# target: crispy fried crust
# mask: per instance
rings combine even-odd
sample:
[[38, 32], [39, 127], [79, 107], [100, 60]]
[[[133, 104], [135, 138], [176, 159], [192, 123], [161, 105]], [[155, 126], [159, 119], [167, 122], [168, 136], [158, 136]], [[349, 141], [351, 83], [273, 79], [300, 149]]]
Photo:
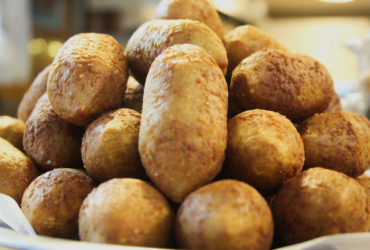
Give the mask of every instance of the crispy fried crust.
[[131, 109], [136, 111], [140, 113], [142, 112], [143, 94], [144, 90], [144, 86], [139, 83], [131, 76], [129, 76], [127, 84], [127, 88], [125, 93], [125, 97], [124, 101], [123, 108]]
[[25, 128], [25, 124], [22, 120], [14, 118], [7, 116], [0, 116], [0, 137], [8, 141], [14, 146], [20, 150], [23, 151], [23, 135]]
[[30, 158], [44, 171], [48, 171], [57, 168], [82, 168], [83, 164], [81, 154], [81, 147], [83, 134], [85, 129], [66, 122], [58, 116], [49, 102], [46, 92], [39, 100], [26, 124], [23, 141], [24, 149]]
[[369, 199], [370, 199], [370, 176], [369, 176], [365, 174], [358, 176], [356, 179], [359, 184], [363, 187]]
[[317, 166], [334, 170], [341, 172], [351, 177], [357, 177], [366, 171], [370, 166], [370, 120], [361, 115], [350, 112], [335, 112], [331, 113], [319, 114], [305, 120], [297, 129], [300, 134], [304, 143], [306, 160], [304, 165], [304, 169], [311, 168]]
[[48, 65], [44, 70], [39, 73], [30, 86], [27, 91], [24, 95], [20, 104], [18, 108], [18, 113], [17, 115], [18, 119], [22, 120], [26, 122], [31, 114], [38, 100], [46, 91], [47, 82], [48, 76], [52, 65]]
[[227, 86], [224, 76], [213, 58], [207, 54], [205, 50], [195, 45], [176, 45], [169, 48], [159, 56], [153, 64], [149, 73], [144, 93], [144, 99], [139, 141], [139, 151], [143, 165], [149, 177], [166, 196], [175, 202], [180, 202], [191, 192], [211, 181], [220, 171], [224, 158], [227, 136]]
[[232, 74], [233, 70], [237, 67], [242, 60], [248, 57], [254, 53], [265, 48], [282, 50], [288, 53], [288, 50], [283, 46], [275, 39], [268, 34], [257, 28], [251, 25], [243, 25], [245, 26], [240, 26], [234, 29], [227, 34], [223, 40], [226, 49], [229, 62], [228, 66], [226, 80], [230, 81]]
[[221, 40], [224, 36], [224, 28], [221, 20], [215, 8], [206, 0], [161, 0], [156, 9], [155, 19], [188, 19], [201, 22], [208, 26], [211, 29], [218, 35]]
[[16, 200], [17, 204], [21, 204], [23, 193], [28, 186], [38, 175], [38, 171], [36, 167], [30, 159], [6, 140], [0, 138], [0, 192], [9, 196]]
[[329, 104], [325, 111], [323, 113], [335, 112], [342, 111], [341, 103], [338, 95], [336, 92], [333, 92], [333, 95]]
[[273, 221], [271, 212], [264, 198], [252, 187], [244, 183], [233, 180], [222, 180], [205, 186], [190, 194], [183, 202], [176, 216], [175, 228], [176, 236], [180, 248], [187, 249], [211, 249], [215, 250], [220, 249], [239, 250], [269, 250], [272, 243], [273, 231]]
[[209, 28], [204, 24], [197, 21], [187, 20], [154, 20], [145, 23], [134, 33], [130, 39], [126, 48], [126, 52], [130, 69], [133, 75], [138, 82], [144, 85], [151, 65], [160, 54], [169, 47], [178, 44], [193, 44], [202, 47], [209, 55], [213, 57], [225, 75], [228, 63], [226, 51], [220, 38]]
[[141, 115], [134, 110], [126, 109], [120, 109], [103, 115], [89, 125], [83, 137], [82, 150], [82, 158], [88, 174], [96, 181], [100, 183], [110, 180], [110, 179], [123, 177], [128, 178], [137, 178], [142, 179], [146, 178], [145, 171], [141, 163], [140, 156], [138, 150], [138, 143]]
[[114, 38], [108, 35], [90, 33], [74, 35], [67, 41], [59, 51], [53, 62], [50, 72], [47, 85], [47, 91], [51, 104], [58, 115], [65, 120], [79, 126], [86, 126], [102, 114], [108, 111], [119, 108], [123, 103], [128, 75], [128, 71], [127, 60], [123, 50]]
[[254, 109], [262, 109], [275, 111], [285, 116], [293, 122], [299, 122], [317, 113], [323, 112], [327, 107], [333, 95], [333, 81], [325, 66], [309, 56], [288, 53], [280, 50], [264, 49], [243, 60], [234, 71], [232, 77], [230, 93], [235, 105], [242, 111]]
[[343, 174], [338, 172], [317, 167], [303, 172], [285, 183], [274, 199], [272, 208], [275, 224], [275, 228], [276, 234], [285, 241], [286, 244], [294, 244], [316, 238], [321, 236], [344, 233], [361, 232], [368, 232], [370, 227], [369, 210], [369, 201], [363, 188], [353, 179]]
[[78, 239], [78, 214], [83, 201], [96, 185], [84, 170], [66, 169], [56, 169], [46, 173], [37, 178], [26, 190], [23, 197], [21, 206], [23, 212], [37, 234], [47, 236], [70, 239]]
[[251, 185], [255, 188], [263, 195], [271, 195], [277, 192], [283, 183], [285, 181], [300, 173], [304, 163], [305, 156], [303, 143], [301, 137], [292, 123], [285, 117], [275, 112], [262, 110], [254, 110], [241, 113], [229, 121], [228, 126], [228, 141], [226, 153], [226, 160], [223, 170], [226, 176], [232, 179], [243, 181]]
[[152, 247], [169, 247], [172, 240], [172, 235], [174, 215], [165, 197], [148, 183], [140, 180], [132, 179], [114, 179], [102, 184], [91, 193], [84, 201], [80, 211], [79, 220], [79, 234], [82, 241], [117, 244], [133, 246]]

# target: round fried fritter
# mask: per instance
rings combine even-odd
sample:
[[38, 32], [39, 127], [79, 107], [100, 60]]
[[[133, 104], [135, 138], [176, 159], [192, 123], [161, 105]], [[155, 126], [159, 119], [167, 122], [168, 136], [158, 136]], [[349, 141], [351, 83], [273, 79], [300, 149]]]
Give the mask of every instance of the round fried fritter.
[[293, 54], [279, 50], [268, 49], [264, 49], [255, 53], [242, 61], [234, 71], [232, 75], [230, 94], [235, 105], [242, 111], [254, 109], [262, 109], [275, 111], [285, 116], [293, 122], [299, 122], [317, 113], [323, 112], [328, 106], [334, 91], [333, 86], [333, 81], [325, 66], [309, 56]]
[[173, 46], [164, 51], [154, 62], [149, 72], [144, 93], [143, 109], [139, 140], [139, 151], [143, 165], [149, 177], [164, 194], [174, 202], [180, 202], [191, 192], [208, 183], [220, 172], [224, 159], [227, 140], [227, 85], [222, 72], [212, 57], [203, 49], [194, 45], [184, 44]]
[[128, 71], [127, 60], [123, 49], [113, 37], [108, 35], [91, 33], [86, 33], [73, 36], [65, 43], [59, 51], [52, 64], [47, 84], [47, 92], [51, 103], [56, 113], [65, 120], [73, 124], [80, 126], [86, 126], [105, 112], [119, 108], [123, 104], [128, 76]]
[[31, 160], [25, 154], [20, 151], [7, 141], [1, 138], [0, 139], [0, 193], [5, 194], [13, 198], [20, 205], [23, 193], [28, 186], [38, 175], [38, 171], [36, 167]]
[[49, 102], [46, 92], [38, 101], [31, 115], [26, 123], [26, 127], [24, 132], [23, 145], [25, 151], [32, 160], [44, 171], [48, 171], [57, 168], [62, 168], [66, 167], [71, 168], [82, 168], [83, 166], [81, 154], [81, 149], [82, 139], [85, 129], [74, 125], [67, 122], [58, 116]]
[[176, 237], [180, 248], [187, 249], [240, 250], [269, 250], [272, 243], [273, 233], [273, 220], [271, 212], [268, 205], [263, 197], [252, 187], [244, 183], [234, 180], [222, 180], [200, 188], [186, 197], [179, 210], [176, 217], [175, 228]]
[[48, 65], [43, 71], [39, 73], [30, 86], [27, 91], [24, 95], [20, 104], [18, 108], [18, 113], [17, 115], [18, 119], [22, 120], [26, 122], [31, 114], [39, 98], [46, 92], [48, 76], [52, 65]]
[[333, 92], [334, 95], [333, 95], [331, 100], [328, 106], [324, 112], [323, 113], [335, 112], [342, 111], [341, 103], [338, 95], [336, 92]]
[[316, 167], [303, 172], [285, 183], [274, 198], [272, 210], [274, 218], [276, 234], [287, 244], [293, 244], [313, 239], [322, 236], [344, 233], [361, 232], [365, 232], [369, 231], [370, 225], [370, 204], [364, 189], [353, 179], [341, 173], [334, 171]]
[[334, 112], [330, 113], [318, 114], [309, 118], [299, 125], [298, 130], [303, 140], [305, 151], [305, 159], [304, 169], [312, 168], [317, 166], [338, 171], [354, 178], [365, 172], [370, 166], [370, 121], [362, 115], [350, 112]]
[[129, 76], [127, 84], [127, 88], [125, 93], [125, 97], [124, 101], [123, 108], [131, 109], [136, 111], [140, 113], [142, 112], [143, 95], [144, 91], [144, 86], [137, 82], [134, 77], [130, 76]]
[[130, 69], [133, 75], [138, 82], [144, 85], [150, 68], [155, 59], [167, 48], [177, 44], [193, 44], [202, 47], [209, 55], [213, 57], [224, 74], [226, 73], [228, 62], [226, 51], [222, 42], [218, 36], [209, 28], [204, 24], [197, 21], [187, 20], [154, 20], [145, 23], [134, 33], [127, 44], [126, 51], [128, 61]]
[[145, 171], [141, 163], [138, 147], [140, 124], [141, 115], [134, 110], [126, 109], [120, 109], [103, 115], [89, 125], [83, 137], [82, 150], [82, 157], [86, 171], [96, 182], [101, 183], [111, 179], [123, 177], [128, 178], [135, 178], [144, 179], [146, 176]]
[[201, 22], [208, 26], [211, 29], [218, 35], [221, 40], [224, 36], [224, 28], [221, 20], [218, 14], [216, 9], [210, 4], [208, 0], [161, 0], [156, 9], [155, 19], [188, 19]]
[[174, 215], [165, 197], [148, 183], [140, 180], [139, 179], [114, 179], [102, 184], [97, 188], [85, 199], [80, 211], [79, 220], [79, 234], [82, 241], [117, 244], [134, 246], [151, 247], [169, 247], [172, 240], [172, 235]]
[[228, 126], [228, 141], [226, 153], [226, 160], [223, 170], [227, 177], [245, 182], [251, 185], [255, 188], [263, 195], [271, 195], [277, 192], [283, 183], [285, 181], [300, 173], [304, 164], [305, 156], [304, 148], [302, 140], [294, 125], [285, 117], [275, 112], [262, 110], [253, 110], [241, 113], [229, 121]]
[[242, 25], [244, 26], [239, 26], [228, 33], [225, 37], [223, 41], [226, 49], [229, 62], [226, 77], [229, 83], [231, 78], [233, 70], [240, 64], [240, 62], [254, 53], [265, 48], [282, 50], [287, 52], [288, 50], [283, 46], [275, 39], [268, 34], [257, 28], [251, 25]]
[[21, 207], [24, 214], [37, 234], [47, 236], [70, 239], [78, 239], [78, 219], [79, 211], [83, 201], [96, 185], [84, 170], [63, 168], [55, 169], [40, 176], [27, 188], [23, 195]]
[[14, 146], [20, 150], [23, 151], [23, 135], [25, 128], [25, 124], [22, 120], [14, 118], [7, 116], [0, 116], [0, 137], [8, 141]]

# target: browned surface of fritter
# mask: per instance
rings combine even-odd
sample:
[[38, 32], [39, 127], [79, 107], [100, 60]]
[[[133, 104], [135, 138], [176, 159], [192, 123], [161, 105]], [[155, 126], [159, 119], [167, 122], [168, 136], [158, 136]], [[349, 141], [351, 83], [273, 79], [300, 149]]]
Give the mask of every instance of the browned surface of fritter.
[[47, 236], [70, 239], [78, 239], [78, 219], [79, 211], [83, 201], [96, 185], [84, 170], [80, 170], [64, 168], [65, 169], [56, 169], [46, 173], [34, 180], [24, 193], [21, 207], [23, 212], [37, 234]]
[[81, 147], [83, 134], [85, 129], [74, 125], [67, 122], [58, 116], [49, 102], [46, 92], [38, 101], [31, 115], [26, 123], [26, 127], [24, 132], [23, 145], [25, 151], [28, 155], [38, 166], [42, 171], [48, 171], [57, 168], [61, 168], [65, 167], [70, 168], [83, 168], [81, 153]]
[[359, 184], [364, 188], [367, 195], [370, 200], [370, 176], [369, 176], [365, 174], [362, 175], [358, 176], [356, 179]]
[[221, 20], [218, 14], [216, 9], [210, 4], [208, 0], [161, 0], [156, 9], [155, 19], [188, 19], [196, 21], [203, 23], [213, 30], [222, 40], [224, 36], [224, 28]]
[[327, 107], [330, 101], [334, 91], [333, 86], [333, 81], [325, 66], [309, 56], [293, 54], [279, 50], [268, 49], [264, 49], [255, 53], [242, 61], [234, 71], [232, 77], [230, 94], [235, 105], [242, 111], [254, 109], [262, 109], [275, 111], [285, 116], [293, 122], [301, 121], [317, 113], [323, 112]]
[[132, 109], [140, 113], [142, 112], [143, 94], [144, 90], [144, 86], [139, 83], [131, 76], [129, 76], [127, 84], [127, 88], [125, 93], [125, 97], [124, 101], [123, 108]]
[[20, 104], [19, 104], [17, 117], [25, 122], [27, 121], [33, 110], [39, 98], [46, 92], [48, 76], [52, 65], [48, 65], [43, 71], [39, 73], [30, 86], [27, 91], [24, 95]]
[[102, 114], [108, 111], [119, 108], [123, 104], [128, 74], [127, 60], [123, 50], [114, 38], [108, 35], [90, 33], [74, 35], [67, 41], [59, 51], [52, 64], [47, 85], [47, 91], [51, 104], [58, 115], [65, 120], [79, 126], [86, 126]]
[[336, 92], [333, 92], [333, 95], [329, 104], [325, 111], [322, 113], [326, 113], [333, 112], [342, 111], [342, 109], [339, 96], [338, 95]]
[[36, 167], [31, 160], [24, 154], [7, 141], [1, 138], [0, 139], [0, 192], [9, 196], [16, 200], [16, 202], [20, 205], [23, 193], [28, 186], [38, 175], [38, 171]]
[[152, 186], [148, 183], [140, 180], [125, 178], [127, 179], [114, 179], [102, 184], [91, 193], [85, 200], [81, 208], [79, 218], [79, 234], [82, 241], [117, 244], [133, 246], [152, 247], [169, 247], [172, 241], [173, 233], [172, 234], [174, 215], [165, 197]]
[[144, 85], [151, 65], [160, 54], [169, 47], [178, 44], [193, 44], [202, 47], [209, 55], [213, 57], [225, 75], [227, 69], [228, 61], [225, 48], [220, 38], [209, 28], [204, 24], [197, 21], [187, 20], [154, 20], [145, 23], [134, 33], [127, 44], [126, 51], [130, 69], [133, 75], [138, 82]]
[[222, 180], [205, 186], [192, 193], [186, 197], [179, 210], [176, 217], [175, 228], [176, 236], [179, 246], [183, 249], [242, 250], [269, 250], [272, 243], [273, 231], [273, 220], [271, 212], [268, 205], [263, 197], [252, 187], [244, 183], [233, 180]]
[[279, 191], [274, 200], [272, 209], [275, 223], [275, 232], [284, 240], [286, 244], [295, 244], [322, 236], [344, 233], [365, 232], [369, 231], [370, 226], [369, 213], [369, 201], [363, 188], [353, 179], [343, 174], [338, 172], [317, 167], [303, 172], [299, 175], [287, 181]]
[[283, 46], [275, 39], [268, 34], [257, 28], [253, 26], [249, 25], [243, 25], [245, 26], [240, 26], [234, 29], [227, 34], [223, 40], [226, 49], [229, 62], [227, 72], [227, 78], [229, 83], [231, 78], [233, 70], [238, 66], [240, 62], [254, 53], [265, 48], [282, 50], [287, 52], [288, 50]]
[[25, 124], [22, 120], [14, 118], [7, 116], [0, 116], [0, 137], [8, 141], [14, 146], [20, 150], [23, 151], [23, 135], [25, 128]]
[[283, 183], [285, 181], [300, 173], [304, 164], [305, 156], [304, 148], [302, 140], [294, 125], [285, 117], [275, 112], [262, 110], [254, 110], [241, 113], [229, 121], [228, 126], [228, 141], [226, 153], [226, 158], [223, 170], [227, 177], [246, 182], [258, 190], [263, 195], [271, 195], [277, 192]]
[[343, 173], [351, 177], [357, 177], [366, 171], [370, 166], [370, 120], [361, 115], [350, 112], [335, 112], [331, 113], [318, 114], [305, 120], [298, 128], [304, 144], [306, 161], [305, 159], [304, 169], [312, 168], [317, 166], [338, 171]]
[[103, 115], [89, 125], [83, 137], [82, 152], [82, 158], [88, 174], [96, 181], [100, 183], [110, 180], [110, 179], [123, 177], [128, 178], [135, 178], [144, 179], [146, 176], [145, 171], [141, 163], [138, 147], [138, 143], [141, 115], [134, 110], [126, 109], [120, 109]]
[[174, 202], [180, 202], [191, 192], [208, 183], [219, 173], [224, 160], [227, 138], [227, 85], [222, 72], [212, 57], [207, 54], [205, 50], [197, 46], [189, 45], [176, 45], [169, 48], [155, 60], [148, 75], [144, 93], [144, 99], [139, 141], [139, 151], [143, 165], [149, 177], [164, 194]]

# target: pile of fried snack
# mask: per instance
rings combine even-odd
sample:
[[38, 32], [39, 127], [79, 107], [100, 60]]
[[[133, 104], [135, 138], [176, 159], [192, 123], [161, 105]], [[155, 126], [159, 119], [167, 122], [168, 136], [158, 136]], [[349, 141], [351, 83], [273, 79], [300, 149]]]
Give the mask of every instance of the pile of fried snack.
[[238, 27], [225, 36], [220, 18], [208, 0], [162, 0], [157, 8], [156, 19], [143, 24], [132, 36], [125, 52], [112, 36], [101, 34], [79, 34], [72, 37], [61, 48], [52, 64], [37, 76], [19, 106], [18, 118], [1, 117], [0, 124], [0, 161], [0, 192], [14, 197], [38, 235], [95, 242], [148, 247], [194, 249], [248, 249], [261, 250], [298, 243], [322, 236], [342, 233], [368, 232], [370, 228], [370, 178], [362, 174], [370, 167], [370, 121], [358, 114], [341, 111], [339, 99], [333, 88], [333, 81], [324, 65], [309, 56], [291, 53], [271, 36], [250, 25]]

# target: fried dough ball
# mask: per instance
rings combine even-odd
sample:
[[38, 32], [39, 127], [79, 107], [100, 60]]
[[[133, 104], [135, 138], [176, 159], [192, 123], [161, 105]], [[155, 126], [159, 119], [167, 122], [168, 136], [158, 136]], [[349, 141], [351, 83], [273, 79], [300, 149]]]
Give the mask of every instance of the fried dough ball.
[[210, 4], [208, 0], [161, 0], [156, 10], [155, 19], [188, 19], [201, 22], [208, 26], [211, 29], [218, 35], [220, 39], [224, 39], [224, 28], [221, 20], [218, 14], [216, 9]]
[[126, 48], [126, 52], [130, 69], [133, 75], [138, 82], [144, 85], [150, 68], [155, 59], [164, 51], [169, 47], [178, 44], [193, 44], [202, 47], [209, 55], [213, 57], [225, 75], [228, 63], [226, 51], [220, 38], [209, 28], [204, 24], [197, 21], [187, 20], [154, 20], [145, 23], [133, 34], [128, 43]]
[[143, 109], [139, 139], [139, 151], [143, 165], [149, 177], [164, 194], [174, 202], [179, 203], [191, 192], [208, 183], [220, 172], [224, 159], [227, 140], [227, 85], [222, 72], [212, 57], [203, 49], [195, 45], [185, 44], [172, 46], [163, 52], [154, 62], [149, 72], [144, 93]]
[[52, 65], [48, 65], [44, 70], [39, 73], [30, 86], [27, 91], [24, 95], [20, 104], [18, 108], [18, 113], [17, 115], [18, 119], [22, 120], [26, 122], [31, 114], [39, 98], [46, 92], [48, 76]]
[[28, 186], [38, 175], [38, 171], [36, 167], [30, 159], [23, 153], [7, 141], [1, 138], [0, 139], [0, 193], [5, 194], [11, 197], [20, 205], [23, 193]]
[[62, 46], [54, 60], [50, 72], [47, 84], [47, 92], [51, 103], [56, 113], [63, 119], [73, 124], [80, 126], [86, 126], [105, 112], [119, 108], [123, 104], [128, 74], [127, 59], [122, 48], [112, 36], [102, 34], [88, 33], [84, 33], [73, 36]]
[[124, 101], [123, 108], [131, 109], [136, 111], [140, 113], [142, 112], [143, 95], [144, 91], [144, 86], [137, 82], [134, 77], [130, 76], [129, 76], [127, 84], [127, 88], [125, 93], [125, 97]]
[[251, 25], [244, 25], [236, 28], [229, 32], [225, 37], [223, 41], [226, 49], [229, 62], [226, 77], [229, 81], [231, 78], [233, 70], [240, 64], [240, 62], [254, 53], [265, 48], [282, 50], [288, 53], [288, 50], [275, 39], [268, 34], [257, 28]]
[[82, 139], [85, 129], [74, 125], [67, 122], [58, 116], [49, 102], [46, 92], [38, 101], [31, 115], [26, 123], [26, 127], [24, 132], [23, 145], [25, 151], [28, 155], [38, 166], [42, 171], [48, 171], [57, 168], [82, 168], [83, 164], [81, 154], [81, 149]]
[[362, 115], [350, 112], [334, 112], [332, 113], [318, 114], [305, 120], [298, 128], [304, 144], [305, 152], [305, 159], [304, 169], [311, 168], [317, 166], [338, 171], [354, 178], [364, 173], [370, 166], [370, 121]]
[[133, 246], [152, 247], [169, 247], [172, 240], [172, 235], [174, 215], [165, 197], [148, 183], [140, 180], [126, 178], [128, 179], [114, 179], [102, 184], [91, 193], [84, 201], [80, 211], [79, 220], [79, 234], [82, 241], [117, 244]]
[[23, 151], [23, 135], [25, 128], [25, 124], [22, 120], [14, 118], [7, 116], [0, 116], [0, 137], [8, 141], [14, 146], [20, 150]]
[[341, 173], [334, 171], [316, 167], [303, 172], [285, 183], [274, 198], [272, 210], [274, 218], [276, 234], [287, 244], [294, 244], [313, 239], [322, 236], [344, 233], [365, 232], [369, 231], [370, 225], [369, 208], [370, 210], [369, 202], [364, 189], [353, 179]]
[[89, 125], [83, 137], [82, 150], [82, 157], [86, 171], [96, 182], [101, 183], [111, 179], [120, 177], [144, 179], [146, 176], [145, 171], [141, 163], [140, 156], [138, 150], [138, 143], [141, 115], [134, 110], [126, 109], [120, 109], [103, 115]]
[[235, 105], [242, 111], [254, 109], [262, 109], [275, 111], [285, 116], [293, 122], [299, 122], [317, 113], [323, 112], [328, 106], [334, 91], [333, 86], [333, 81], [325, 66], [309, 56], [293, 54], [279, 50], [268, 49], [264, 49], [255, 53], [242, 61], [234, 71], [232, 77], [230, 94]]
[[79, 211], [83, 201], [96, 185], [83, 169], [82, 170], [63, 168], [65, 169], [55, 169], [40, 176], [27, 188], [23, 195], [21, 209], [37, 234], [47, 236], [70, 239], [78, 239], [78, 219]]
[[285, 117], [275, 112], [262, 110], [254, 110], [241, 113], [229, 121], [228, 126], [228, 141], [226, 153], [226, 160], [223, 170], [227, 177], [246, 182], [258, 190], [263, 195], [271, 195], [277, 192], [283, 183], [285, 181], [300, 173], [304, 164], [305, 156], [304, 148], [302, 140], [294, 125]]
[[197, 190], [186, 197], [179, 210], [176, 217], [175, 227], [176, 237], [180, 248], [187, 249], [203, 249], [222, 250], [226, 249], [233, 250], [269, 250], [272, 243], [273, 233], [273, 220], [271, 212], [268, 205], [263, 197], [252, 187], [244, 183], [234, 180], [222, 180], [205, 186]]
[[328, 106], [324, 112], [322, 113], [326, 113], [333, 112], [342, 111], [341, 103], [338, 95], [335, 91], [333, 96]]

